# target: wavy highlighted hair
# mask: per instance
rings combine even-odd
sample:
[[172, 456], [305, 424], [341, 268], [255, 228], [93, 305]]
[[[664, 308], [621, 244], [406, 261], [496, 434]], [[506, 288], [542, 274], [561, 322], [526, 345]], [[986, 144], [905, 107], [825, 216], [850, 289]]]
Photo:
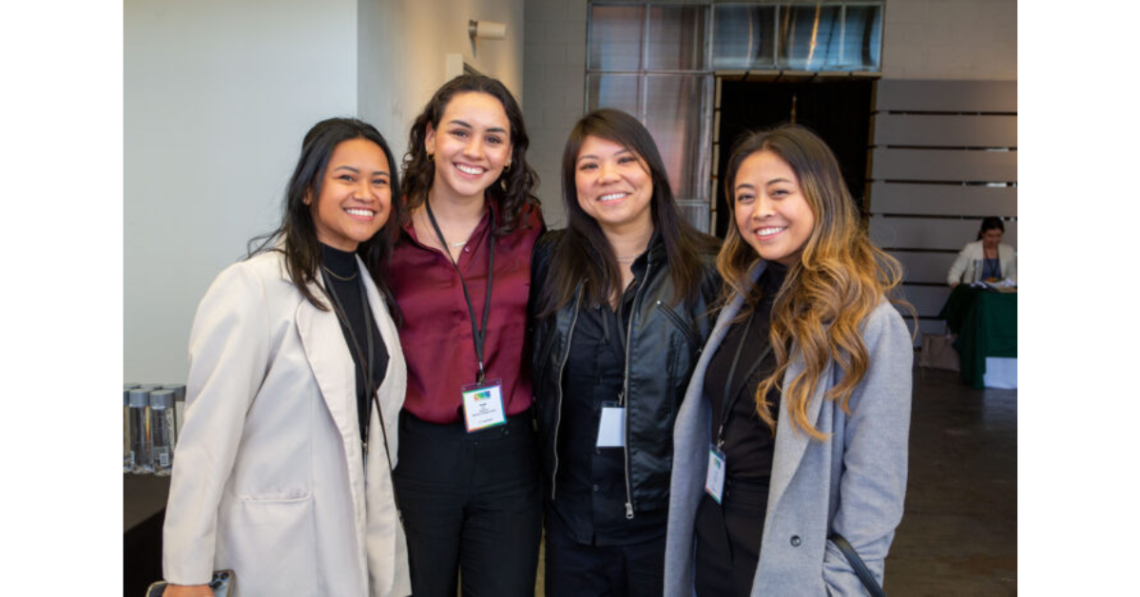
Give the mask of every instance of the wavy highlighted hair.
[[[766, 397], [773, 387], [780, 391], [794, 427], [821, 441], [828, 436], [817, 430], [807, 416], [807, 407], [830, 360], [842, 369], [842, 379], [824, 395], [827, 400], [837, 400], [849, 415], [848, 399], [867, 371], [869, 357], [861, 336], [861, 324], [888, 294], [901, 283], [902, 268], [898, 261], [872, 244], [858, 210], [845, 183], [836, 157], [824, 141], [804, 126], [786, 125], [767, 131], [753, 132], [737, 143], [730, 157], [724, 183], [728, 204], [735, 213], [735, 179], [744, 160], [756, 152], [769, 151], [784, 160], [796, 174], [800, 188], [816, 222], [797, 263], [793, 263], [774, 300], [769, 339], [778, 364], [772, 374], [760, 383], [754, 399], [760, 416], [774, 431], [776, 422]], [[755, 250], [743, 240], [733, 215], [716, 264], [726, 283], [725, 300], [739, 293], [754, 307], [762, 296], [749, 274], [761, 259]], [[794, 355], [802, 358], [806, 368], [782, 388], [782, 381]], [[902, 301], [893, 301], [913, 314], [913, 307]]]

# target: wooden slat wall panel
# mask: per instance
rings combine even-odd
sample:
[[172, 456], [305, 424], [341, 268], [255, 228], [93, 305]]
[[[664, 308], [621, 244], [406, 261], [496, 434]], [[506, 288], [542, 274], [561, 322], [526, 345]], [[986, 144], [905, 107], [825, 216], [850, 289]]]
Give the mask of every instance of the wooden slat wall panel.
[[918, 316], [923, 317], [934, 317], [938, 315], [950, 294], [951, 290], [949, 286], [923, 286], [903, 285], [900, 290], [901, 297], [913, 305]]
[[956, 257], [956, 253], [926, 253], [893, 251], [889, 253], [899, 261], [904, 269], [904, 279], [908, 282], [939, 283], [945, 284], [950, 267]]
[[1017, 182], [1017, 154], [1013, 151], [973, 151], [876, 148], [873, 152], [873, 164], [872, 179], [877, 180], [970, 181], [977, 182]]
[[873, 117], [874, 144], [878, 146], [891, 145], [949, 147], [1017, 147], [1017, 116], [924, 115], [879, 113]]
[[979, 219], [988, 216], [1017, 216], [1017, 187], [998, 187], [894, 183], [874, 182], [871, 191], [871, 211], [877, 214], [956, 215], [975, 217]]
[[[922, 218], [889, 218], [872, 215], [870, 225], [870, 237], [881, 248], [909, 248], [961, 250], [966, 243], [975, 241], [981, 221]], [[1017, 248], [1017, 223], [1013, 221], [1004, 222], [1005, 230], [1002, 242]]]
[[949, 112], [1017, 112], [1017, 81], [882, 80], [877, 84], [876, 97], [876, 108], [880, 111], [926, 111]]

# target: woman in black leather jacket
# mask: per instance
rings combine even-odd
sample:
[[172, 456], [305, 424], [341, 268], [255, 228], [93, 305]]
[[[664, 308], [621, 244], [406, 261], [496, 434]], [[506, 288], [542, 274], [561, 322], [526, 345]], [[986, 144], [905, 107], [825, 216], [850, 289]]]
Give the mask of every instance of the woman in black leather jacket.
[[532, 266], [533, 373], [546, 501], [546, 595], [661, 595], [672, 450], [672, 427], [683, 393], [716, 316], [710, 312], [721, 286], [714, 264], [719, 241], [698, 231], [681, 218], [658, 151], [648, 131], [632, 115], [604, 108], [584, 116], [573, 129], [563, 155], [563, 192], [569, 227], [543, 235], [536, 246]]

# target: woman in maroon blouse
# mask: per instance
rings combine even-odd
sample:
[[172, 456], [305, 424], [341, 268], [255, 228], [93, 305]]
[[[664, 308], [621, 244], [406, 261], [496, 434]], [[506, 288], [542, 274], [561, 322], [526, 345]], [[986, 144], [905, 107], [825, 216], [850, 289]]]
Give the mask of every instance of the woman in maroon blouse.
[[400, 421], [400, 451], [394, 479], [407, 535], [415, 596], [456, 595], [458, 568], [466, 595], [533, 595], [541, 524], [538, 466], [531, 414], [532, 386], [524, 355], [531, 250], [544, 227], [537, 198], [531, 193], [538, 179], [525, 160], [528, 139], [518, 103], [500, 82], [489, 77], [464, 75], [451, 80], [438, 90], [413, 125], [404, 164], [407, 216], [393, 257], [391, 283], [403, 319], [400, 334], [408, 369], [407, 395]]

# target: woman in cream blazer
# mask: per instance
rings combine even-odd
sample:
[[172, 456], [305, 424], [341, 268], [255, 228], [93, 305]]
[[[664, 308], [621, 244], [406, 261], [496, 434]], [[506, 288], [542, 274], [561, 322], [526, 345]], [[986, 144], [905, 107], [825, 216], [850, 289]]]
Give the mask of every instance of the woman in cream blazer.
[[[273, 246], [222, 271], [201, 302], [192, 328], [186, 419], [177, 448], [164, 530], [164, 575], [170, 584], [165, 595], [207, 595], [212, 570], [233, 569], [239, 596], [404, 596], [411, 593], [405, 540], [394, 499], [390, 467], [396, 466], [398, 414], [405, 395], [405, 364], [379, 273], [380, 258], [390, 249], [387, 222], [398, 185], [391, 153], [375, 128], [356, 120], [331, 119], [318, 124], [306, 137], [301, 158], [288, 190], [285, 224], [260, 247]], [[389, 356], [383, 378], [369, 407], [368, 450], [363, 449], [358, 412], [357, 367], [320, 271], [312, 260], [307, 266], [294, 257], [314, 256], [324, 269], [321, 255], [347, 239], [361, 242], [353, 253], [368, 307]], [[349, 181], [340, 161], [362, 174]], [[342, 147], [358, 151], [342, 157]]]
[[995, 217], [988, 217], [983, 220], [977, 241], [969, 243], [960, 251], [949, 271], [947, 281], [951, 287], [961, 283], [972, 283], [975, 279], [975, 263], [983, 263], [988, 253], [999, 258], [1000, 279], [1008, 279], [1016, 284], [1017, 280], [1017, 255], [1014, 248], [1001, 242], [1004, 231], [1004, 227], [1000, 219]]

